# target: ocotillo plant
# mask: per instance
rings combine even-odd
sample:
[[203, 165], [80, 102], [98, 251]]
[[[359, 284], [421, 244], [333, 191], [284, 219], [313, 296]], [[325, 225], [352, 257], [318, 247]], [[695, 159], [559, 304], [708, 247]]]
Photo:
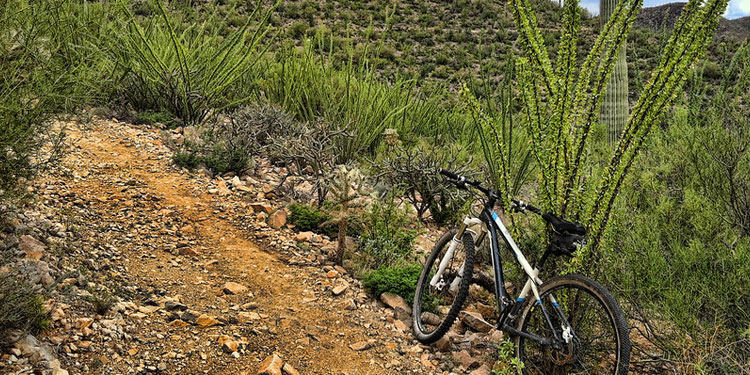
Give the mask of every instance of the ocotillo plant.
[[[523, 109], [523, 120], [528, 132], [539, 173], [538, 199], [543, 209], [583, 223], [588, 227], [590, 240], [588, 246], [578, 253], [571, 265], [575, 267], [584, 264], [591, 267], [595, 262], [586, 261], [588, 256], [603, 243], [614, 202], [627, 175], [652, 126], [674, 99], [694, 61], [702, 55], [716, 28], [720, 17], [729, 0], [689, 0], [663, 51], [661, 60], [641, 94], [628, 119], [609, 163], [603, 171], [596, 173], [588, 156], [591, 149], [588, 141], [592, 126], [598, 119], [606, 87], [630, 28], [642, 5], [642, 0], [623, 0], [618, 3], [587, 56], [579, 63], [576, 53], [581, 17], [578, 1], [566, 1], [564, 5], [564, 22], [557, 60], [554, 69], [538, 27], [535, 15], [528, 0], [510, 0], [510, 7], [519, 31], [519, 40], [525, 53], [524, 57], [518, 59], [518, 90]], [[502, 177], [508, 187], [513, 177], [501, 167]], [[478, 106], [469, 106], [478, 112]]]
[[[609, 79], [601, 109], [600, 115], [602, 123], [606, 125], [608, 135], [607, 138], [610, 144], [616, 143], [628, 119], [629, 110], [628, 95], [628, 73], [626, 57], [626, 43], [623, 43], [619, 53], [612, 73]], [[600, 0], [600, 16], [602, 28], [604, 28], [609, 20], [618, 2], [617, 0]]]

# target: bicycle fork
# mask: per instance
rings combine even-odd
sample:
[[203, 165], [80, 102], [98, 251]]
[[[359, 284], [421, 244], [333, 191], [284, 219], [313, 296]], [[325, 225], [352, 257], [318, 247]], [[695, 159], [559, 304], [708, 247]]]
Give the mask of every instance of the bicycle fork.
[[[475, 240], [475, 246], [480, 244], [486, 234], [486, 230], [480, 230], [479, 234], [474, 230], [469, 228], [477, 225], [481, 225], [482, 221], [476, 218], [466, 217], [463, 221], [456, 234], [451, 241], [448, 249], [441, 260], [437, 271], [430, 281], [430, 286], [435, 288], [440, 291], [446, 286], [445, 280], [441, 279], [448, 265], [453, 259], [456, 247], [461, 243], [464, 234], [467, 230], [472, 233]], [[454, 293], [456, 292], [463, 278], [465, 265], [465, 261], [461, 265], [456, 276], [449, 286], [449, 292]]]

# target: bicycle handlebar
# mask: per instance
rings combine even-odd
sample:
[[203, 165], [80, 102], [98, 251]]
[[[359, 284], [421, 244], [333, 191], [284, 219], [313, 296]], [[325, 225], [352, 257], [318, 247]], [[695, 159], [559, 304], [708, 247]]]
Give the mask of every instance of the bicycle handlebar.
[[481, 186], [481, 183], [477, 181], [467, 179], [466, 177], [459, 175], [453, 172], [442, 169], [438, 169], [438, 173], [444, 176], [449, 178], [451, 183], [455, 184], [458, 188], [466, 190], [466, 185], [471, 186], [479, 190], [485, 194], [489, 196], [495, 194], [492, 190]]

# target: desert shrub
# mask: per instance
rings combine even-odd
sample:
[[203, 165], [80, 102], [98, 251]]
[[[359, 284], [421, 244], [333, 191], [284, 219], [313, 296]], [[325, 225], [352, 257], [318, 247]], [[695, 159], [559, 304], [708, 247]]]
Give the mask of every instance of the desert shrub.
[[722, 70], [720, 66], [716, 63], [711, 61], [706, 61], [703, 65], [703, 75], [708, 78], [713, 79], [717, 79], [721, 78], [722, 74]]
[[328, 182], [337, 165], [341, 154], [342, 147], [351, 137], [345, 130], [321, 121], [302, 124], [288, 137], [281, 137], [268, 146], [268, 154], [272, 160], [287, 167], [287, 174], [278, 186], [282, 186], [288, 177], [295, 176], [310, 183], [314, 192], [317, 196], [318, 206], [323, 205], [328, 194]]
[[231, 86], [249, 74], [265, 51], [262, 43], [269, 29], [268, 20], [273, 9], [263, 9], [260, 2], [255, 3], [254, 11], [244, 24], [226, 38], [221, 35], [222, 26], [227, 23], [214, 14], [199, 22], [182, 23], [180, 19], [166, 10], [160, 1], [156, 1], [159, 17], [152, 17], [145, 25], [138, 21], [133, 14], [128, 13], [124, 24], [114, 23], [111, 27], [127, 32], [113, 32], [111, 37], [103, 47], [112, 64], [120, 68], [123, 77], [119, 93], [138, 111], [168, 112], [179, 118], [186, 124], [201, 123], [212, 110], [225, 108], [248, 99], [229, 96]]
[[191, 170], [197, 168], [200, 164], [200, 158], [196, 153], [188, 151], [177, 151], [173, 154], [172, 159], [177, 166]]
[[401, 296], [410, 303], [413, 300], [417, 281], [423, 267], [419, 264], [409, 264], [405, 265], [388, 267], [380, 267], [365, 274], [363, 278], [364, 286], [377, 296], [385, 292]]
[[201, 131], [196, 139], [187, 140], [174, 154], [173, 161], [179, 166], [191, 169], [203, 166], [215, 173], [232, 172], [238, 174], [243, 174], [254, 167], [254, 157], [268, 155], [270, 146], [299, 132], [299, 126], [293, 123], [291, 117], [275, 107], [265, 104], [251, 104], [230, 112], [226, 115], [215, 119], [207, 125], [199, 127]]
[[276, 106], [263, 103], [253, 103], [228, 113], [225, 120], [214, 122], [212, 131], [219, 140], [227, 144], [229, 148], [237, 150], [244, 150], [250, 155], [266, 155], [268, 146], [280, 139], [296, 135], [301, 128], [294, 123], [293, 117]]
[[161, 124], [168, 129], [173, 129], [178, 128], [179, 124], [169, 113], [163, 112], [146, 111], [142, 111], [137, 113], [135, 118], [133, 121], [134, 124], [151, 125]]
[[297, 203], [293, 203], [288, 206], [290, 213], [289, 218], [289, 222], [295, 225], [295, 229], [302, 231], [306, 231], [321, 232], [321, 225], [330, 219], [329, 215], [317, 208], [312, 206]]
[[684, 104], [674, 110], [667, 128], [656, 130], [652, 141], [642, 156], [642, 166], [636, 171], [617, 210], [622, 223], [615, 231], [617, 257], [612, 257], [610, 269], [606, 273], [611, 285], [630, 300], [631, 314], [658, 328], [669, 324], [669, 329], [652, 330], [649, 336], [666, 357], [679, 358], [685, 353], [691, 353], [682, 359], [684, 366], [698, 373], [727, 374], [742, 373], [742, 364], [750, 354], [750, 289], [750, 183], [750, 110], [741, 104], [750, 98], [750, 43], [736, 53], [723, 75], [731, 78], [714, 97], [704, 100], [700, 82], [693, 82]]
[[443, 224], [457, 217], [461, 212], [462, 206], [466, 203], [468, 196], [457, 190], [454, 186], [445, 183], [442, 176], [437, 173], [440, 168], [444, 168], [466, 176], [472, 177], [472, 173], [469, 167], [471, 159], [465, 152], [461, 152], [458, 147], [448, 147], [442, 148], [422, 142], [413, 147], [403, 146], [399, 142], [386, 140], [388, 147], [385, 155], [378, 164], [380, 174], [390, 186], [394, 186], [403, 191], [406, 198], [416, 210], [417, 216], [420, 220], [425, 220], [424, 214], [429, 210], [434, 221], [439, 224]]
[[15, 330], [19, 330], [26, 333], [31, 333], [35, 334], [49, 329], [50, 323], [49, 316], [49, 312], [45, 311], [42, 298], [32, 290], [32, 286], [22, 280], [18, 280], [10, 276], [4, 274], [0, 276], [0, 347], [11, 343], [5, 341], [9, 336], [9, 332]]
[[59, 30], [50, 21], [53, 16], [53, 6], [61, 4], [51, 1], [28, 2], [6, 1], [0, 7], [0, 106], [0, 199], [11, 197], [20, 192], [24, 182], [54, 163], [61, 155], [63, 150], [64, 130], [53, 126], [52, 121], [56, 114], [69, 111], [82, 101], [83, 92], [77, 69], [70, 67], [65, 53], [69, 47], [69, 41], [51, 37]]
[[391, 191], [384, 197], [375, 201], [367, 212], [363, 213], [364, 228], [361, 237], [358, 251], [361, 258], [361, 264], [367, 268], [377, 268], [383, 266], [388, 266], [407, 259], [413, 255], [413, 242], [416, 236], [416, 231], [408, 228], [411, 221], [408, 211], [400, 206], [397, 197], [400, 192]]

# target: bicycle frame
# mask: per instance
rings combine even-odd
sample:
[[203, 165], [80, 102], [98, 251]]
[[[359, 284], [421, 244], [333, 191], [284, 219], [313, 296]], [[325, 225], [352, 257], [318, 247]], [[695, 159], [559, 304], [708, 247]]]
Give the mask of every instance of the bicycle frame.
[[[488, 231], [490, 235], [491, 259], [495, 276], [494, 281], [495, 293], [499, 311], [498, 329], [536, 341], [544, 345], [558, 345], [545, 338], [526, 332], [522, 332], [511, 325], [517, 316], [518, 309], [531, 294], [540, 306], [551, 329], [552, 324], [547, 311], [541, 301], [539, 290], [543, 281], [538, 277], [539, 267], [532, 267], [512, 237], [498, 214], [493, 210], [494, 202], [488, 202], [478, 218], [467, 216], [463, 221], [456, 235], [449, 246], [439, 265], [438, 270], [430, 281], [430, 285], [441, 288], [446, 285], [440, 285], [442, 274], [452, 258], [456, 247], [467, 230], [474, 234], [475, 245], [479, 245], [484, 239]], [[528, 277], [526, 284], [515, 301], [511, 300], [505, 286], [499, 249], [498, 231], [520, 265]], [[572, 335], [571, 327], [554, 297], [549, 293], [549, 298], [566, 327], [564, 329], [564, 339], [567, 343]], [[455, 278], [451, 284], [450, 289], [457, 288], [460, 283], [463, 273], [463, 264], [459, 270], [459, 277]], [[555, 339], [560, 340], [555, 329], [553, 328]], [[480, 226], [479, 234], [472, 228]]]

